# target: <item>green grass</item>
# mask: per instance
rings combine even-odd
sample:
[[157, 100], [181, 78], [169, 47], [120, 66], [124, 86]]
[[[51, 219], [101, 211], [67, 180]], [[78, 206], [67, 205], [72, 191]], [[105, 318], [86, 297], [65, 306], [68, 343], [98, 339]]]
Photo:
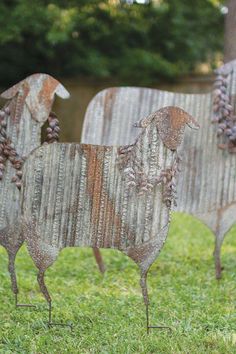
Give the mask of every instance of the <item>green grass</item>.
[[148, 280], [151, 304], [151, 324], [166, 324], [173, 328], [173, 332], [154, 330], [147, 337], [145, 329], [145, 314], [139, 284], [139, 273], [135, 264], [125, 256], [117, 251], [106, 250], [102, 251], [107, 268], [104, 278], [98, 273], [91, 249], [65, 249], [54, 266], [47, 272], [46, 281], [53, 298], [54, 320], [73, 323], [73, 332], [68, 328], [47, 328], [47, 306], [38, 289], [36, 278], [36, 271], [24, 247], [20, 252], [17, 259], [17, 270], [20, 288], [20, 301], [31, 302], [38, 305], [37, 309], [15, 309], [13, 297], [9, 288], [9, 279], [7, 271], [7, 259], [5, 251], [1, 248], [0, 253], [0, 294], [1, 298], [0, 313], [0, 353], [109, 353], [198, 353], [236, 353], [236, 313], [235, 309], [236, 293], [236, 228], [232, 229], [225, 239], [222, 252], [222, 260], [225, 268], [222, 280], [218, 283], [214, 277], [214, 267], [212, 255], [214, 239], [210, 231], [199, 222], [187, 216], [175, 215], [166, 244], [159, 257], [150, 270]]

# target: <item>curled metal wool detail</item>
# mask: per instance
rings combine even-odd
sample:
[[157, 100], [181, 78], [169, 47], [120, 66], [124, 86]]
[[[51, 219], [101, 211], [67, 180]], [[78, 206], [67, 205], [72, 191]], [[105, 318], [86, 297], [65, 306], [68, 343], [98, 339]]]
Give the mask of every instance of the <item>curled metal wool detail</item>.
[[216, 78], [214, 83], [213, 100], [213, 115], [212, 122], [218, 125], [217, 134], [218, 136], [223, 138], [223, 140], [218, 146], [222, 149], [227, 149], [231, 153], [236, 153], [236, 113], [234, 108], [235, 104], [235, 95], [230, 91], [232, 90], [231, 83], [234, 78], [234, 68], [236, 64], [236, 60], [223, 66], [216, 71]]

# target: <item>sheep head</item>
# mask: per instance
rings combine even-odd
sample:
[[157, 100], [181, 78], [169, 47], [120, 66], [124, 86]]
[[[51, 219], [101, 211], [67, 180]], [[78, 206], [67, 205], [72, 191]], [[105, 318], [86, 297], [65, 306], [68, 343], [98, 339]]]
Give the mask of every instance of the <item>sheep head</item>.
[[[39, 74], [34, 74], [21, 81], [12, 87], [1, 94], [1, 97], [7, 99], [12, 99], [17, 96], [22, 98], [22, 102], [19, 104], [24, 105], [25, 102], [31, 114], [33, 119], [40, 123], [44, 122], [48, 119], [54, 99], [55, 94], [64, 99], [69, 98], [69, 94], [67, 90], [56, 80], [48, 74]], [[22, 108], [20, 111], [22, 112]]]
[[157, 111], [151, 114], [147, 117], [141, 120], [134, 125], [137, 127], [144, 128], [153, 122], [155, 122], [160, 136], [163, 142], [166, 147], [172, 150], [176, 150], [181, 143], [183, 138], [185, 126], [186, 124], [194, 129], [198, 129], [199, 127], [198, 123], [196, 122], [194, 118], [181, 108], [172, 106], [168, 106], [160, 109]]

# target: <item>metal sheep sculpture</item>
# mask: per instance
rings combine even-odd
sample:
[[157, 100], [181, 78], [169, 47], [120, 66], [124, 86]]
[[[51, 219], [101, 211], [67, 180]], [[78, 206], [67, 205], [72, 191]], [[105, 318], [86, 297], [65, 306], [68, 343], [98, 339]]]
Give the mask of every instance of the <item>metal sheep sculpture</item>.
[[215, 249], [214, 253], [216, 277], [220, 279], [222, 270], [220, 256], [221, 248], [225, 235], [236, 221], [236, 181], [235, 177], [236, 165], [236, 116], [235, 112], [236, 96], [236, 61], [232, 61], [217, 70], [217, 75], [212, 92], [201, 94], [193, 94], [175, 93], [153, 89], [129, 87], [112, 88], [99, 92], [91, 102], [86, 112], [81, 141], [85, 143], [104, 145], [115, 144], [122, 145], [131, 143], [137, 136], [137, 130], [132, 126], [140, 115], [147, 115], [155, 109], [168, 105], [177, 105], [195, 117], [202, 128], [198, 135], [185, 134], [184, 141], [180, 149], [185, 157], [183, 163], [183, 175], [177, 186], [178, 203], [176, 211], [187, 213], [201, 220], [215, 234]]
[[0, 216], [0, 244], [6, 249], [9, 259], [9, 270], [11, 277], [11, 282], [12, 290], [15, 295], [16, 305], [23, 306], [18, 303], [18, 289], [15, 268], [15, 258], [17, 253], [24, 241], [22, 236], [20, 224], [20, 192], [22, 173], [22, 166], [24, 159], [32, 150], [41, 145], [41, 130], [44, 123], [48, 120], [49, 125], [47, 139], [49, 143], [57, 140], [59, 131], [58, 122], [51, 110], [55, 94], [62, 98], [68, 98], [69, 94], [63, 86], [56, 80], [52, 77], [46, 74], [34, 74], [25, 79], [1, 94], [1, 98], [8, 99], [5, 105], [0, 111]]
[[52, 325], [51, 297], [44, 282], [45, 270], [54, 263], [61, 249], [68, 247], [78, 247], [113, 248], [122, 251], [137, 263], [141, 271], [141, 278], [140, 282], [146, 309], [148, 329], [154, 327], [149, 325], [148, 310], [149, 301], [146, 282], [147, 272], [159, 253], [167, 236], [170, 217], [170, 211], [175, 200], [175, 186], [174, 182], [179, 165], [179, 158], [177, 152], [182, 140], [186, 123], [193, 128], [199, 127], [193, 118], [184, 111], [176, 107], [165, 107], [138, 122], [136, 126], [140, 127], [141, 131], [134, 143], [127, 146], [100, 146], [81, 144], [54, 144], [40, 147], [30, 154], [23, 166], [22, 193], [21, 201], [23, 233], [30, 254], [38, 270], [38, 283], [49, 305], [49, 325]]

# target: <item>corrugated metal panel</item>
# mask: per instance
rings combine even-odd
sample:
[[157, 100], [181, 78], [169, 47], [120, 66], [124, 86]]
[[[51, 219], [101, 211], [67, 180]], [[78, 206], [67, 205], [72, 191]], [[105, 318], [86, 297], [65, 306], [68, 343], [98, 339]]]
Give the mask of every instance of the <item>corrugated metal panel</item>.
[[[90, 103], [86, 113], [82, 135], [82, 142], [104, 145], [111, 144], [131, 144], [139, 134], [133, 125], [140, 115], [146, 115], [159, 108], [168, 105], [175, 105], [181, 107], [195, 117], [201, 128], [199, 134], [186, 133], [182, 147], [183, 164], [181, 178], [179, 178], [177, 189], [178, 193], [178, 200], [177, 211], [188, 213], [203, 221], [212, 231], [216, 237], [215, 255], [216, 259], [216, 274], [218, 278], [221, 272], [220, 257], [220, 250], [225, 234], [235, 222], [236, 218], [236, 159], [235, 154], [230, 154], [226, 151], [218, 148], [220, 140], [216, 135], [217, 127], [210, 122], [213, 115], [213, 93], [203, 94], [188, 94], [174, 93], [153, 89], [129, 87], [107, 89], [98, 93]], [[230, 74], [227, 79], [228, 83], [227, 91], [234, 105], [236, 88], [235, 72], [236, 64], [232, 61]]]
[[[40, 239], [60, 249], [64, 247], [73, 246], [108, 247], [124, 249], [138, 245], [155, 237], [164, 226], [168, 224], [169, 209], [162, 201], [163, 188], [154, 188], [155, 184], [162, 185], [157, 179], [165, 169], [172, 166], [177, 156], [175, 150], [168, 149], [159, 137], [156, 126], [157, 114], [151, 116], [151, 120], [147, 122], [133, 145], [121, 147], [69, 144], [55, 144], [43, 146], [30, 155], [24, 165], [23, 174], [23, 187], [22, 200], [25, 220], [36, 220], [36, 233], [40, 235]], [[145, 182], [149, 183], [149, 188], [142, 189]], [[152, 215], [154, 208], [156, 214]], [[125, 159], [121, 160], [124, 153]], [[140, 174], [144, 176], [141, 180]], [[154, 196], [151, 190], [155, 191]]]
[[[30, 253], [36, 265], [39, 269], [39, 284], [43, 293], [51, 305], [51, 299], [44, 283], [44, 272], [55, 260], [60, 250], [65, 247], [80, 246], [86, 246], [98, 248], [113, 248], [121, 250], [133, 259], [140, 267], [144, 277], [165, 242], [168, 230], [170, 209], [174, 200], [174, 190], [173, 183], [177, 172], [179, 161], [176, 149], [181, 144], [186, 123], [197, 128], [195, 121], [185, 112], [178, 108], [169, 107], [160, 110], [137, 123], [140, 128], [138, 137], [131, 145], [118, 147], [80, 144], [53, 144], [39, 148], [29, 155], [23, 167], [22, 206], [22, 215], [24, 227], [24, 233]], [[144, 297], [147, 301], [146, 289]]]
[[[41, 145], [41, 130], [42, 126], [49, 116], [54, 99], [55, 94], [63, 98], [69, 97], [69, 94], [59, 82], [50, 76], [45, 74], [35, 74], [27, 78], [1, 94], [1, 97], [8, 100], [2, 111], [1, 122], [5, 120], [4, 129], [0, 135], [3, 140], [11, 143], [13, 147], [13, 155], [16, 151], [20, 161], [29, 154], [32, 150]], [[14, 183], [12, 183], [12, 178], [17, 174], [13, 164], [10, 160], [12, 156], [8, 156], [0, 185], [0, 244], [5, 247], [9, 255], [9, 265], [12, 281], [12, 290], [16, 295], [18, 291], [15, 274], [14, 263], [15, 255], [23, 242], [23, 238], [21, 234], [21, 228], [19, 223], [20, 217], [20, 192]], [[6, 160], [6, 156], [2, 150], [1, 154], [2, 158]], [[8, 114], [4, 114], [5, 110]]]

